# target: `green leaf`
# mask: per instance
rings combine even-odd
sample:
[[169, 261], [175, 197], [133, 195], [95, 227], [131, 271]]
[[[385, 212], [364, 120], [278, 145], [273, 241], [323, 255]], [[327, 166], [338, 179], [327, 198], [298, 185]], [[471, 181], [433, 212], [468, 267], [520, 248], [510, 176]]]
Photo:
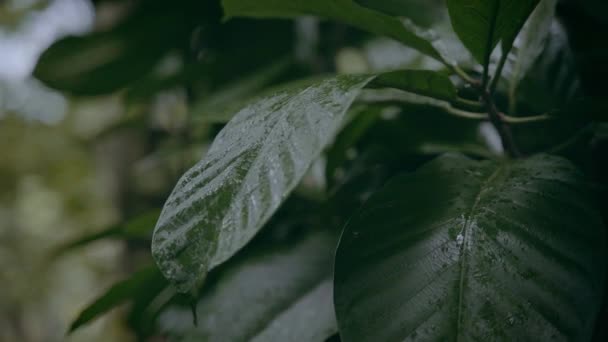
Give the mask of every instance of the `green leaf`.
[[83, 36], [74, 36], [65, 38], [55, 43], [42, 54], [34, 71], [34, 76], [53, 88], [69, 92], [75, 95], [96, 95], [108, 93], [124, 87], [142, 77], [151, 70], [170, 49], [176, 47], [181, 36], [185, 34], [185, 28], [179, 11], [161, 9], [151, 5], [111, 30], [102, 32], [96, 32]]
[[159, 322], [162, 331], [183, 341], [286, 341], [311, 342], [322, 341], [338, 331], [333, 306], [332, 272], [333, 258], [337, 237], [334, 233], [315, 231], [308, 232], [289, 243], [258, 244], [250, 247], [220, 270], [219, 274], [205, 286], [197, 305], [198, 326], [192, 324], [190, 308], [171, 306], [160, 315]]
[[478, 62], [485, 64], [487, 59], [499, 41], [503, 41], [503, 51], [509, 51], [515, 38], [530, 14], [538, 4], [539, 0], [446, 0], [453, 28], [463, 43], [469, 50]]
[[557, 4], [557, 0], [541, 0], [539, 4], [532, 14], [519, 35], [514, 50], [515, 60], [509, 69], [510, 71], [508, 76], [509, 80], [510, 93], [515, 93], [515, 89], [519, 83], [532, 67], [543, 51], [550, 33], [555, 14], [555, 8]]
[[396, 177], [370, 199], [345, 228], [337, 251], [334, 289], [337, 318], [342, 338], [346, 341], [401, 341], [405, 340], [516, 341], [538, 340], [589, 341], [602, 298], [605, 267], [605, 229], [588, 185], [575, 167], [564, 159], [546, 155], [515, 161], [476, 161], [457, 155], [445, 155], [425, 165], [414, 173]]
[[387, 36], [440, 61], [447, 63], [445, 59], [435, 46], [436, 35], [424, 31], [414, 25], [411, 21], [398, 19], [363, 7], [350, 0], [293, 0], [289, 1], [277, 0], [223, 0], [222, 3], [227, 17], [283, 18], [292, 18], [304, 15], [314, 15], [337, 21], [377, 34]]
[[394, 88], [450, 102], [457, 99], [457, 89], [447, 75], [436, 71], [426, 70], [401, 70], [380, 74], [370, 85], [370, 87], [381, 87]]
[[137, 272], [129, 278], [114, 285], [104, 294], [92, 303], [86, 307], [72, 323], [68, 332], [73, 332], [73, 331], [96, 318], [104, 314], [110, 310], [146, 292], [145, 289], [148, 288], [156, 287], [156, 284], [163, 284], [163, 288], [166, 282], [158, 270], [156, 266], [152, 265]]
[[272, 215], [301, 179], [311, 164], [329, 144], [341, 126], [347, 110], [361, 90], [374, 77], [345, 75], [327, 79], [313, 85], [291, 87], [252, 103], [237, 113], [216, 138], [207, 155], [197, 164], [182, 176], [163, 208], [154, 233], [152, 244], [152, 253], [162, 272], [182, 293], [193, 290], [199, 286], [208, 270], [225, 261], [248, 242]]

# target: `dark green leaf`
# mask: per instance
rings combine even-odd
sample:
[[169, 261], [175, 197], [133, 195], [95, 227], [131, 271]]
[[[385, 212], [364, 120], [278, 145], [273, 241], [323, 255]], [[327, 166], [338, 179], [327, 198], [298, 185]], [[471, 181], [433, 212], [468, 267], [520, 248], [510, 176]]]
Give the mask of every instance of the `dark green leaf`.
[[476, 161], [457, 155], [445, 155], [427, 164], [414, 173], [397, 177], [371, 198], [360, 212], [353, 217], [343, 232], [336, 256], [335, 285], [335, 305], [341, 336], [346, 341], [460, 340], [465, 341], [546, 341], [550, 340], [588, 341], [601, 303], [605, 268], [605, 229], [588, 185], [574, 166], [564, 159], [546, 155], [515, 161]]
[[135, 299], [138, 295], [142, 293], [142, 289], [157, 284], [165, 284], [165, 281], [158, 269], [153, 265], [132, 275], [130, 278], [115, 284], [103, 295], [95, 301], [86, 307], [72, 323], [69, 330], [71, 332], [85, 324], [102, 315], [114, 308], [130, 300]]
[[406, 17], [411, 19], [418, 24], [427, 26], [431, 24], [440, 17], [441, 1], [431, 0], [355, 0], [356, 3], [362, 6], [393, 16], [397, 16]]
[[185, 30], [179, 10], [161, 10], [155, 6], [148, 8], [145, 5], [143, 10], [110, 31], [96, 32], [83, 36], [74, 36], [63, 39], [54, 44], [43, 53], [34, 71], [34, 76], [53, 88], [69, 92], [75, 95], [95, 95], [107, 93], [117, 90], [140, 78], [150, 71], [170, 49], [176, 47]]
[[515, 38], [539, 0], [446, 0], [453, 28], [461, 40], [478, 62], [483, 64], [494, 49], [501, 39], [503, 43], [503, 51], [508, 51]]
[[436, 98], [450, 102], [457, 98], [457, 90], [447, 75], [436, 71], [426, 70], [401, 70], [380, 74], [370, 85], [370, 87], [385, 87], [394, 88], [421, 95]]
[[291, 87], [252, 103], [237, 113], [217, 137], [205, 158], [183, 175], [167, 201], [155, 229], [152, 245], [152, 253], [164, 275], [183, 292], [194, 290], [204, 278], [208, 270], [225, 261], [246, 244], [265, 223], [299, 182], [311, 164], [329, 144], [342, 125], [345, 113], [361, 90], [374, 77], [345, 75], [328, 79], [312, 85]]
[[293, 242], [253, 245], [222, 268], [203, 290], [197, 305], [198, 326], [192, 325], [190, 308], [170, 307], [162, 313], [159, 320], [162, 331], [183, 341], [286, 341], [311, 342], [322, 341], [337, 332], [333, 303], [332, 278], [332, 261], [337, 238], [333, 233], [315, 231], [306, 233]]
[[342, 22], [376, 34], [387, 36], [440, 61], [446, 61], [434, 45], [436, 37], [429, 32], [425, 32], [418, 28], [410, 21], [394, 18], [358, 5], [351, 0], [293, 0], [289, 1], [277, 0], [223, 0], [222, 4], [228, 17], [287, 18], [297, 17], [303, 15], [314, 15]]

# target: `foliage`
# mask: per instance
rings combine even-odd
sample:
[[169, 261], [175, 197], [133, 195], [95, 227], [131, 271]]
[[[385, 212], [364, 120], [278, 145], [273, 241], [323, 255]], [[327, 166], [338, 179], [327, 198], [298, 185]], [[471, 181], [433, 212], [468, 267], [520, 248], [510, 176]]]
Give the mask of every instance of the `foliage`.
[[[535, 340], [587, 341], [592, 339], [605, 291], [606, 233], [597, 198], [605, 195], [594, 176], [602, 159], [592, 154], [591, 141], [602, 141], [599, 122], [605, 120], [605, 100], [589, 96], [565, 30], [556, 16], [556, 0], [355, 1], [351, 0], [229, 0], [201, 2], [182, 0], [170, 5], [155, 0], [135, 7], [129, 16], [110, 29], [58, 41], [43, 54], [33, 74], [46, 84], [76, 96], [106, 94], [121, 90], [125, 101], [134, 107], [153, 100], [160, 93], [182, 88], [189, 106], [172, 152], [190, 148], [195, 141], [210, 145], [201, 160], [182, 169], [173, 191], [158, 195], [166, 201], [158, 217], [158, 205], [147, 205], [132, 221], [63, 245], [57, 256], [101, 238], [129, 239], [151, 244], [151, 256], [159, 268], [146, 268], [115, 286], [85, 309], [72, 325], [73, 330], [121, 303], [132, 301], [128, 321], [140, 338], [161, 334], [177, 340], [250, 341], [322, 341], [334, 335], [344, 341]], [[363, 57], [362, 46], [382, 35], [406, 46], [415, 58], [403, 56], [399, 69], [383, 72], [371, 70], [355, 74], [336, 74], [332, 62], [337, 53], [354, 65]], [[180, 65], [169, 73], [158, 69], [160, 61], [177, 52]], [[451, 53], [460, 49], [471, 54], [464, 58]]]

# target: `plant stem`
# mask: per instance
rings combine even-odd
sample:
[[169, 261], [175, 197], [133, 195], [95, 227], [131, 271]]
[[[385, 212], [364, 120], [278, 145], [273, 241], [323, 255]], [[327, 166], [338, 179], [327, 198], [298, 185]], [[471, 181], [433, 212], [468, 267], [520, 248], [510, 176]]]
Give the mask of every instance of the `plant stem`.
[[488, 84], [489, 72], [490, 58], [492, 53], [494, 32], [495, 30], [496, 22], [499, 11], [500, 3], [499, 0], [494, 3], [492, 19], [490, 23], [490, 26], [486, 43], [486, 53], [484, 57], [484, 65], [481, 88], [485, 90]]
[[[475, 120], [488, 120], [488, 115], [485, 113], [479, 113], [467, 111], [459, 109], [453, 107], [448, 103], [442, 103], [425, 103], [427, 105], [442, 109], [448, 114], [458, 117], [466, 119]], [[396, 100], [384, 100], [382, 101], [375, 101], [372, 103], [376, 103], [391, 106], [397, 106], [399, 107], [406, 104], [412, 104], [412, 103]]]
[[501, 77], [503, 69], [506, 63], [509, 53], [509, 51], [502, 51], [501, 59], [500, 60], [491, 83], [489, 90], [490, 94], [494, 93], [497, 87], [499, 81]]
[[453, 102], [453, 104], [471, 111], [483, 111], [485, 108], [484, 104], [478, 101], [470, 100], [459, 97], [457, 97]]
[[506, 123], [513, 124], [521, 124], [537, 122], [545, 121], [553, 119], [553, 117], [547, 114], [538, 115], [534, 116], [520, 117], [515, 117], [503, 114], [501, 116], [502, 120]]
[[498, 110], [493, 100], [491, 95], [488, 91], [482, 90], [481, 93], [482, 98], [485, 103], [487, 108], [490, 121], [494, 125], [498, 132], [501, 138], [502, 143], [504, 148], [510, 156], [516, 158], [522, 156], [518, 149], [513, 138], [511, 130], [507, 123], [503, 119], [504, 115]]
[[450, 65], [449, 67], [451, 68], [453, 72], [463, 79], [466, 82], [476, 87], [480, 86], [479, 85], [479, 81], [474, 79], [458, 66], [456, 65]]

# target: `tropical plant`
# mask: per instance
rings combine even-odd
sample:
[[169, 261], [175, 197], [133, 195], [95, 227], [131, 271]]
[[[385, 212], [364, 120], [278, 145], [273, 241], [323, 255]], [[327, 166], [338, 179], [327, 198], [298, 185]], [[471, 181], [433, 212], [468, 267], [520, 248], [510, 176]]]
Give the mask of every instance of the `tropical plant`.
[[[604, 103], [580, 76], [580, 50], [570, 49], [567, 28], [556, 18], [557, 0], [356, 0], [260, 0], [180, 1], [175, 3], [145, 2], [112, 30], [59, 40], [44, 53], [34, 74], [49, 85], [77, 96], [102, 94], [122, 88], [128, 101], [141, 102], [168, 88], [185, 87], [189, 103], [189, 116], [179, 132], [182, 149], [209, 136], [214, 138], [203, 158], [182, 174], [159, 214], [153, 210], [109, 231], [68, 244], [62, 252], [104, 236], [148, 238], [155, 220], [150, 252], [155, 262], [115, 286], [85, 309], [72, 326], [72, 331], [122, 302], [132, 302], [129, 321], [142, 338], [158, 333], [180, 341], [321, 341], [332, 338], [347, 341], [591, 341], [605, 294], [606, 236], [599, 198], [604, 193], [596, 162], [601, 160], [589, 142], [606, 137]], [[182, 52], [183, 67], [168, 75], [156, 72], [155, 66], [170, 50]], [[189, 43], [194, 40], [213, 56], [199, 60]], [[337, 52], [338, 72], [327, 66]], [[293, 35], [286, 19], [295, 19], [297, 29]]]

